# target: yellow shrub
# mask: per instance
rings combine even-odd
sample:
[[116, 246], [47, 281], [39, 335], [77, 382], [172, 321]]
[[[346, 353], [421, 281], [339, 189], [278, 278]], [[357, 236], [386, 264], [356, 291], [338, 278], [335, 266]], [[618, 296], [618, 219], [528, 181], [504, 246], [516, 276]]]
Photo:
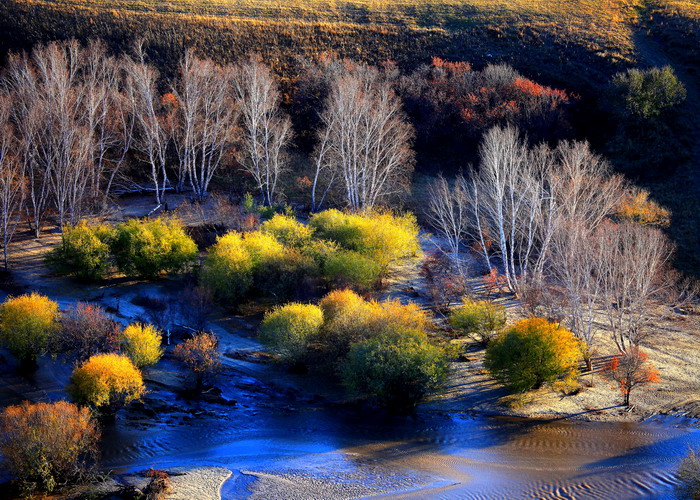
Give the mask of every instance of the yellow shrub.
[[237, 300], [246, 293], [253, 283], [253, 260], [250, 254], [243, 244], [243, 238], [240, 233], [233, 231], [219, 238], [216, 244], [211, 247], [205, 260], [202, 270], [202, 279], [205, 285], [221, 298], [231, 300]]
[[302, 250], [301, 249], [310, 244], [313, 233], [313, 229], [309, 226], [298, 221], [292, 217], [280, 214], [276, 214], [270, 219], [264, 222], [261, 227], [261, 231], [274, 237], [282, 244]]
[[0, 309], [0, 334], [3, 343], [22, 363], [35, 363], [38, 357], [46, 352], [59, 328], [59, 309], [57, 303], [42, 295], [35, 293], [29, 294], [7, 299]]
[[128, 357], [121, 355], [111, 353], [95, 355], [73, 371], [67, 391], [76, 402], [98, 408], [105, 408], [113, 410], [140, 398], [145, 392], [145, 388], [140, 371], [134, 365]]
[[260, 327], [261, 339], [273, 347], [285, 361], [292, 363], [300, 362], [306, 353], [310, 344], [318, 335], [323, 324], [323, 313], [321, 307], [311, 304], [289, 303], [267, 313]]
[[139, 323], [128, 325], [120, 335], [120, 350], [124, 354], [138, 367], [152, 365], [158, 362], [162, 355], [162, 350], [161, 346], [162, 338], [161, 332], [151, 325], [146, 325]]
[[649, 225], [656, 225], [666, 227], [670, 224], [670, 219], [671, 215], [670, 211], [664, 208], [649, 198], [649, 192], [645, 190], [639, 190], [634, 193], [632, 193], [625, 198], [618, 208], [618, 216], [631, 221]]
[[275, 261], [283, 259], [286, 253], [285, 247], [272, 235], [257, 231], [243, 234], [242, 247], [247, 251], [256, 267], [269, 265]]

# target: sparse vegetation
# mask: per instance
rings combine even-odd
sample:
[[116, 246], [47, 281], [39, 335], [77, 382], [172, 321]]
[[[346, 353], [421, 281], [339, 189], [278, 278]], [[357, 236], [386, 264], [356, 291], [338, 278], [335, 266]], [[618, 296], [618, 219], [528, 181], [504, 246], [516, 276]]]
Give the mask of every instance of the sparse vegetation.
[[462, 304], [451, 311], [448, 319], [449, 323], [458, 335], [466, 336], [485, 347], [489, 344], [494, 337], [504, 326], [506, 322], [506, 312], [503, 305], [488, 301], [477, 301], [466, 298], [462, 300]]
[[183, 342], [175, 346], [173, 353], [194, 375], [197, 389], [201, 388], [204, 383], [217, 372], [220, 367], [219, 355], [218, 348], [219, 344], [218, 339], [215, 334], [208, 332], [199, 332]]

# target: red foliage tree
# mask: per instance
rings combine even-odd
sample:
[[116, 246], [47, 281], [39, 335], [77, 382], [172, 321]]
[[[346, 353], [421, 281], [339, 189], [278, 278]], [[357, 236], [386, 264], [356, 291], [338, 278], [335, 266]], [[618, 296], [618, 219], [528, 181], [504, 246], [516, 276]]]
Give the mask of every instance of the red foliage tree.
[[625, 353], [621, 355], [613, 357], [605, 366], [605, 372], [608, 378], [617, 383], [624, 398], [625, 407], [630, 405], [630, 394], [634, 388], [651, 383], [656, 383], [661, 379], [658, 370], [648, 360], [648, 355], [640, 350], [636, 347], [632, 347]]

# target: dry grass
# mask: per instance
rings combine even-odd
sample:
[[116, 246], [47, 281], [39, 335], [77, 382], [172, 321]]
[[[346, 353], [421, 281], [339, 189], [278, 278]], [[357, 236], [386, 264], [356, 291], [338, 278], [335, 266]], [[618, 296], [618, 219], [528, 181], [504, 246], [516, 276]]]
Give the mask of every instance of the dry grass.
[[633, 51], [632, 32], [641, 0], [327, 0], [132, 0], [8, 0], [0, 5], [0, 28], [7, 27], [5, 46], [20, 40], [27, 43], [54, 38], [101, 36], [118, 45], [135, 36], [143, 36], [156, 44], [165, 60], [175, 56], [162, 51], [181, 49], [181, 45], [195, 45], [215, 57], [226, 59], [257, 49], [282, 71], [294, 69], [297, 56], [315, 56], [324, 51], [333, 50], [345, 56], [375, 61], [389, 58], [408, 65], [426, 61], [436, 55], [480, 63], [498, 59], [516, 61], [520, 66], [558, 78], [561, 68], [609, 64], [631, 60]]

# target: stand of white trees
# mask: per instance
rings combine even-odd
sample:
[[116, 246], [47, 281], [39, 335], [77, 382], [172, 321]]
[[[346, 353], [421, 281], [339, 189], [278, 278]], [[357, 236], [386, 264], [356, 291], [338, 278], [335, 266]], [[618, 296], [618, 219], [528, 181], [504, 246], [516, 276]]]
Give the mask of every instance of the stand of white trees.
[[594, 348], [599, 321], [605, 320], [617, 346], [622, 352], [638, 345], [648, 335], [652, 304], [674, 286], [668, 264], [673, 248], [660, 230], [637, 223], [615, 221], [617, 209], [628, 194], [630, 188], [621, 177], [610, 173], [608, 165], [583, 142], [561, 142], [554, 150], [544, 145], [530, 148], [513, 127], [495, 127], [485, 135], [480, 151], [481, 163], [468, 179], [459, 175], [452, 185], [440, 177], [430, 189], [429, 215], [433, 224], [447, 241], [450, 255], [458, 255], [464, 248], [476, 248], [489, 269], [497, 268], [502, 272], [509, 288], [518, 296], [525, 297], [533, 291], [563, 295], [566, 319], [571, 329], [588, 346], [587, 361], [590, 367], [590, 349]]

